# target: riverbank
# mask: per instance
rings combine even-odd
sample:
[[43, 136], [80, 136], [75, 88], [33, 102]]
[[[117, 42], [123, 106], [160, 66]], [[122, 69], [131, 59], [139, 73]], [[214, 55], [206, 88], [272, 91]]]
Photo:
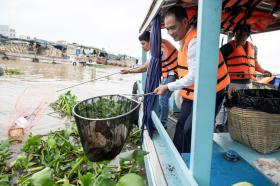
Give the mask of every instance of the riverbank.
[[[102, 53], [102, 58], [100, 54], [99, 55], [91, 53], [85, 49], [81, 49], [81, 47], [70, 45], [61, 46], [57, 48], [51, 45], [42, 46], [38, 44], [32, 46], [31, 43], [20, 41], [11, 41], [9, 42], [0, 42], [0, 59], [7, 60], [20, 60], [36, 62], [53, 63], [66, 63], [73, 64], [74, 62], [84, 64], [84, 65], [93, 63], [97, 63], [107, 65], [119, 66], [126, 67], [130, 67], [136, 64], [136, 59], [131, 57], [125, 56], [117, 56], [112, 54]], [[79, 52], [79, 54], [77, 54], [77, 49]]]

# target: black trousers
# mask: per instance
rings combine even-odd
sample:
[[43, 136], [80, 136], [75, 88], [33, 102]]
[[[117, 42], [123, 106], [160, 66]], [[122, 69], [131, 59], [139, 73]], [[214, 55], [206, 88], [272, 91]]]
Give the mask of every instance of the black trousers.
[[[193, 104], [193, 100], [183, 99], [182, 106], [181, 104], [181, 109], [177, 123], [174, 137], [173, 142], [175, 146], [180, 153], [188, 153], [190, 152], [191, 144], [192, 121]], [[225, 90], [221, 90], [216, 94], [216, 98], [215, 115], [216, 116], [221, 106], [226, 92]]]

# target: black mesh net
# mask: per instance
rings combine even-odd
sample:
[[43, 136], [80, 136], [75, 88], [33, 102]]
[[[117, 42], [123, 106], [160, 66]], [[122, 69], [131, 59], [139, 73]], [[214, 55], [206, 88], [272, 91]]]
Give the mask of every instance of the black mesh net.
[[75, 119], [83, 148], [87, 156], [91, 161], [95, 161], [110, 160], [120, 153], [131, 129], [133, 122], [138, 115], [140, 103], [134, 100], [124, 96], [118, 95], [108, 95], [104, 96], [100, 96], [91, 98], [83, 101], [77, 104], [73, 109]]
[[276, 90], [262, 89], [247, 89], [243, 90], [239, 90], [233, 93], [232, 94], [230, 100], [228, 97], [225, 106], [230, 107], [236, 106], [242, 108], [247, 108], [265, 112], [270, 113], [280, 113], [280, 92]]

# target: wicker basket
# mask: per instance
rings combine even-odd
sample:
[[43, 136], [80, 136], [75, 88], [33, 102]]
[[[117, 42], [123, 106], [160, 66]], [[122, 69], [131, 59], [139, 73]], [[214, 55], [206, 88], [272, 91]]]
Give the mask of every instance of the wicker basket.
[[258, 152], [265, 154], [278, 150], [280, 147], [280, 114], [272, 114], [264, 112], [247, 109], [244, 109], [236, 107], [232, 107], [229, 112], [228, 119], [228, 129], [232, 139], [237, 141], [245, 145], [250, 147]]

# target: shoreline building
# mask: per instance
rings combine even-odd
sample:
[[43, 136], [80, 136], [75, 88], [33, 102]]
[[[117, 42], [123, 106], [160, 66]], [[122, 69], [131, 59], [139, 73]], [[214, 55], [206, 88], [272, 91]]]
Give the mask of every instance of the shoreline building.
[[10, 38], [14, 38], [16, 37], [16, 33], [15, 29], [12, 28], [8, 25], [0, 25], [0, 35]]

